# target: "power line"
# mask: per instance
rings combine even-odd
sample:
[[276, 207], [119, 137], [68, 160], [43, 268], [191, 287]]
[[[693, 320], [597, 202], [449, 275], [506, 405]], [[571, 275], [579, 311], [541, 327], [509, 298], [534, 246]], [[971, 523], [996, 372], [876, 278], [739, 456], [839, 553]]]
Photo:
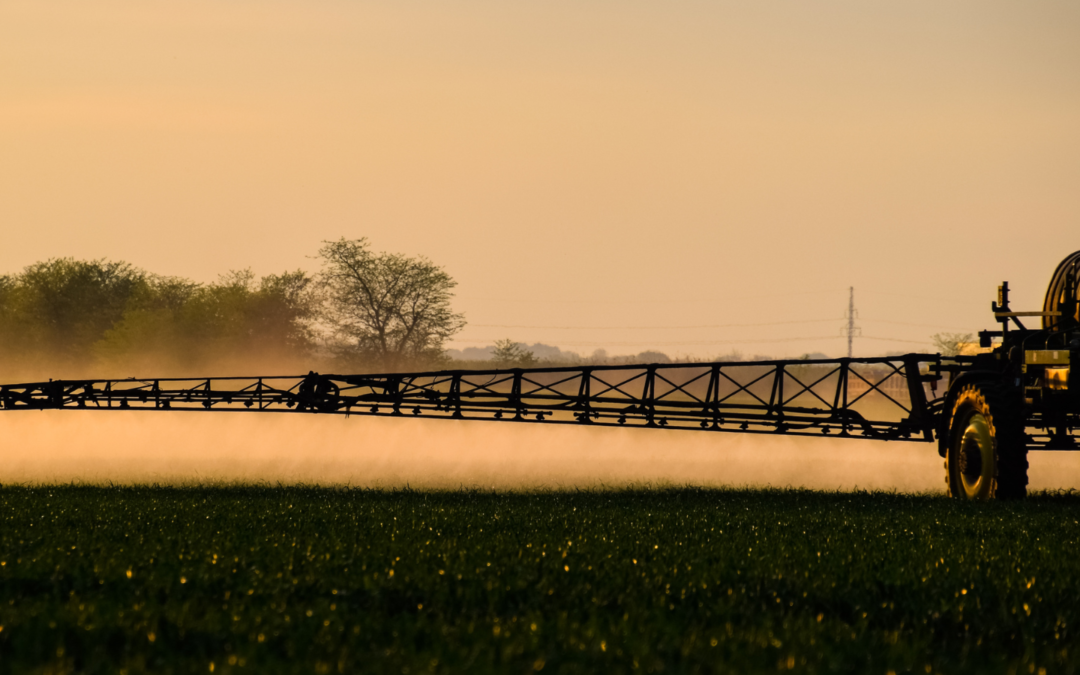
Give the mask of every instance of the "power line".
[[[622, 300], [600, 299], [549, 299], [538, 298], [529, 300], [530, 303], [561, 304], [588, 304], [592, 305], [613, 304], [630, 304], [634, 305], [651, 304], [660, 304], [668, 306], [672, 304], [672, 299], [653, 299], [641, 298]], [[841, 292], [843, 289], [838, 288], [829, 289], [790, 291], [749, 295], [741, 295], [737, 297], [726, 296], [727, 300], [738, 302], [743, 300], [801, 295], [817, 295]], [[509, 302], [520, 304], [522, 298], [505, 298], [474, 296], [469, 296], [469, 299], [490, 302]], [[698, 303], [709, 302], [710, 298], [694, 298], [686, 297], [681, 300]]]
[[862, 293], [873, 295], [881, 295], [906, 298], [908, 299], [932, 301], [937, 303], [956, 304], [972, 305], [969, 301], [963, 300], [959, 298], [942, 297], [942, 296], [935, 297], [916, 295], [905, 293], [890, 292], [884, 291], [863, 290]]
[[[601, 342], [597, 341], [585, 342], [560, 342], [561, 346], [576, 346], [580, 347], [595, 346], [636, 346], [640, 347], [659, 346], [697, 346], [720, 345], [749, 345], [763, 343], [802, 342], [820, 340], [834, 340], [845, 336], [829, 335], [823, 336], [814, 336], [783, 338], [773, 338], [730, 340], [691, 341], [656, 341], [644, 342], [640, 341], [626, 342]], [[930, 342], [866, 336], [859, 336], [865, 339], [880, 341], [919, 344], [930, 344]], [[459, 339], [449, 341], [455, 344], [465, 343], [490, 345], [492, 340]]]
[[[828, 339], [835, 339], [837, 336], [818, 336], [814, 337], [776, 338], [738, 340], [681, 341], [656, 341], [644, 342], [640, 341], [624, 342], [601, 342], [597, 341], [585, 342], [560, 342], [559, 345], [570, 346], [681, 346], [706, 345], [723, 345], [740, 344], [793, 342]], [[492, 344], [490, 340], [451, 340], [455, 343]]]
[[876, 337], [860, 335], [859, 338], [880, 341], [894, 342], [929, 345], [933, 343], [929, 341], [906, 340], [904, 339], [888, 338]]
[[[718, 324], [682, 325], [628, 326], [564, 326], [513, 324], [489, 324], [469, 323], [468, 327], [489, 328], [551, 330], [672, 330], [755, 327], [820, 323], [828, 323], [841, 320], [847, 320], [846, 316], [837, 318], [767, 322]], [[947, 326], [935, 324], [927, 324], [880, 319], [858, 316], [859, 320], [885, 324], [951, 330], [970, 330], [970, 327]]]
[[[753, 323], [714, 324], [694, 325], [630, 326], [565, 326], [468, 323], [468, 327], [550, 330], [662, 330], [755, 327], [819, 323], [828, 323], [846, 319], [846, 317], [839, 318]], [[895, 325], [953, 330], [967, 330], [971, 327], [961, 327], [907, 322], [869, 318], [859, 316], [860, 320]]]
[[523, 325], [479, 324], [467, 324], [474, 327], [493, 328], [532, 329], [563, 330], [650, 330], [683, 329], [724, 328], [743, 327], [756, 327], [813, 323], [832, 322], [838, 319], [816, 319], [814, 320], [800, 320], [773, 322], [695, 325], [643, 326], [557, 326]]
[[872, 322], [899, 325], [929, 328], [937, 328], [951, 330], [969, 330], [971, 327], [963, 328], [952, 326], [945, 326], [929, 324], [915, 323], [867, 318], [863, 318], [862, 320]]
[[[699, 303], [715, 302], [715, 298], [686, 297], [677, 299], [657, 299], [639, 298], [624, 300], [600, 299], [531, 298], [529, 302], [533, 304], [570, 304], [615, 305], [627, 304], [638, 305], [661, 305], [670, 306], [674, 301]], [[930, 301], [939, 304], [943, 304], [971, 306], [971, 302], [959, 298], [944, 296], [929, 296], [915, 295], [908, 293], [861, 289], [860, 293], [875, 296], [887, 296], [918, 300]], [[735, 303], [747, 300], [804, 295], [822, 295], [842, 292], [850, 289], [838, 288], [781, 292], [733, 296], [725, 296], [724, 300]], [[474, 296], [467, 296], [469, 300], [475, 300], [487, 302], [500, 302], [520, 304], [521, 298], [509, 298]]]
[[[837, 319], [814, 319], [770, 322], [661, 326], [550, 326], [503, 324], [470, 324], [475, 327], [489, 328], [544, 330], [670, 330], [731, 328], [793, 325], [832, 322]], [[660, 341], [580, 342], [559, 342], [564, 346], [595, 346], [600, 345], [618, 347], [739, 345], [766, 344], [834, 339], [839, 336], [815, 336], [809, 337], [768, 338], [727, 340]], [[849, 303], [844, 317], [846, 324], [841, 329], [839, 337], [846, 338], [849, 359], [853, 356], [853, 341], [856, 336], [876, 341], [928, 345], [929, 341], [922, 341], [870, 336], [863, 336], [861, 328], [855, 322], [859, 315], [854, 303], [854, 287], [849, 287]], [[943, 328], [941, 326], [877, 319], [867, 319], [877, 323], [933, 328]], [[456, 344], [490, 344], [491, 340], [475, 340], [459, 339], [450, 341]], [[802, 294], [818, 293], [823, 291], [807, 291]]]

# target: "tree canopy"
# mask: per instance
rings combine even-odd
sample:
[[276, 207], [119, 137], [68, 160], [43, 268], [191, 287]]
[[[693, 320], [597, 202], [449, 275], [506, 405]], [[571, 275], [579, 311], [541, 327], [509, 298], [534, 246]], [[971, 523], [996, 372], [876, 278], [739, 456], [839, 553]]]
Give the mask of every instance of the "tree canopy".
[[315, 343], [312, 324], [317, 311], [312, 278], [303, 272], [289, 272], [257, 279], [248, 269], [223, 275], [216, 284], [198, 285], [176, 279], [157, 279], [151, 285], [151, 292], [131, 305], [124, 315], [94, 346], [99, 363], [145, 371], [157, 369], [190, 372], [201, 369], [263, 369], [276, 366], [292, 370], [306, 366]]
[[434, 367], [446, 361], [444, 342], [465, 324], [450, 306], [455, 282], [445, 271], [426, 259], [370, 251], [366, 239], [326, 242], [318, 252], [323, 271], [314, 275], [299, 270], [257, 278], [250, 270], [230, 271], [211, 284], [156, 275], [123, 262], [58, 258], [32, 264], [19, 273], [0, 276], [0, 381], [93, 377], [283, 374], [318, 369], [392, 370]]
[[325, 242], [319, 253], [322, 264], [320, 283], [324, 293], [324, 319], [331, 333], [335, 352], [344, 363], [365, 363], [384, 370], [396, 370], [407, 366], [420, 368], [434, 366], [445, 360], [444, 343], [465, 325], [464, 316], [453, 312], [450, 303], [456, 282], [442, 269], [423, 257], [412, 258], [397, 254], [371, 252], [366, 239], [349, 240], [343, 238], [334, 242]]
[[0, 287], [0, 347], [4, 353], [5, 370], [32, 371], [41, 366], [43, 358], [56, 367], [69, 369], [85, 363], [91, 356], [94, 343], [122, 317], [131, 300], [149, 287], [148, 275], [124, 262], [82, 261], [62, 257], [30, 265], [20, 274], [6, 277]]
[[279, 365], [293, 370], [304, 365], [315, 343], [312, 326], [318, 310], [313, 278], [301, 271], [256, 278], [249, 270], [226, 274], [217, 283], [200, 284], [184, 279], [156, 276], [122, 262], [77, 260], [62, 258], [33, 264], [19, 274], [0, 277], [0, 373], [4, 378], [41, 379], [48, 377], [92, 377], [191, 375], [207, 368], [226, 372]]

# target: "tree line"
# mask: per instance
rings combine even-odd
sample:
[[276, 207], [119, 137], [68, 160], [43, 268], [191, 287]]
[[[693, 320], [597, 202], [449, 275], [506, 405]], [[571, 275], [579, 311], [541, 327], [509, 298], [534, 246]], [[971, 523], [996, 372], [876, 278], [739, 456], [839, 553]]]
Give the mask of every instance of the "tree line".
[[299, 270], [257, 277], [249, 270], [229, 272], [211, 284], [153, 274], [125, 262], [60, 258], [32, 264], [19, 273], [0, 276], [0, 376], [3, 380], [94, 377], [286, 374], [316, 368], [324, 370], [379, 371], [437, 367], [445, 363], [444, 342], [464, 326], [464, 317], [451, 309], [453, 278], [427, 258], [372, 252], [366, 239], [325, 242], [316, 255], [321, 269], [314, 274]]
[[[458, 367], [516, 367], [683, 361], [652, 350], [630, 357], [610, 357], [601, 349], [587, 357], [555, 349], [557, 357], [535, 355], [526, 345], [507, 339], [496, 342], [485, 365], [472, 361], [451, 361], [444, 344], [466, 325], [463, 316], [451, 308], [456, 283], [446, 271], [425, 258], [372, 251], [366, 239], [342, 240], [324, 243], [315, 256], [321, 267], [315, 274], [299, 270], [257, 277], [249, 270], [228, 272], [211, 284], [153, 274], [125, 262], [61, 258], [35, 263], [16, 274], [0, 275], [0, 382], [51, 378], [289, 374], [315, 369], [325, 372], [381, 372]], [[932, 338], [941, 352], [949, 356], [969, 347], [973, 337], [967, 334], [937, 334]], [[740, 361], [743, 355], [732, 352], [716, 360]]]

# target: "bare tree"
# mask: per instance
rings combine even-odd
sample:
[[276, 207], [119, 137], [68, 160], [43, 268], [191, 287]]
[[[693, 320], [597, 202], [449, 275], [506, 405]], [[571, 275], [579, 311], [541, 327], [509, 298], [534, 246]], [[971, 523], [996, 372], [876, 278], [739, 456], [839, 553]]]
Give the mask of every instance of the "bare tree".
[[451, 311], [450, 301], [456, 282], [442, 269], [423, 257], [411, 258], [398, 254], [370, 252], [366, 239], [351, 240], [343, 239], [325, 243], [318, 253], [323, 265], [318, 279], [325, 294], [325, 321], [332, 333], [337, 352], [345, 361], [390, 370], [431, 365], [444, 360], [444, 343], [465, 325], [464, 317]]
[[972, 333], [937, 333], [930, 337], [937, 348], [940, 354], [944, 356], [955, 356], [959, 354], [963, 344], [970, 343], [975, 339]]

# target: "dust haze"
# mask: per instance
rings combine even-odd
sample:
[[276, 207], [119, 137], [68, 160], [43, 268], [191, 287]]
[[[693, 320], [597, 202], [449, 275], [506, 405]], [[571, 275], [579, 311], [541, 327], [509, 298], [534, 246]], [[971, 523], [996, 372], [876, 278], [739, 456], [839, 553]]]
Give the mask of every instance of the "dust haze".
[[[215, 415], [174, 412], [12, 411], [0, 415], [0, 435], [3, 445], [0, 484], [82, 483], [171, 484], [252, 482], [393, 488], [563, 489], [636, 486], [766, 486], [842, 490], [862, 489], [925, 492], [943, 492], [943, 465], [932, 444], [904, 443], [625, 429], [590, 429], [550, 425], [289, 414], [220, 413]], [[1069, 454], [1033, 453], [1031, 457], [1031, 489], [1065, 489], [1080, 484], [1080, 462]]]

